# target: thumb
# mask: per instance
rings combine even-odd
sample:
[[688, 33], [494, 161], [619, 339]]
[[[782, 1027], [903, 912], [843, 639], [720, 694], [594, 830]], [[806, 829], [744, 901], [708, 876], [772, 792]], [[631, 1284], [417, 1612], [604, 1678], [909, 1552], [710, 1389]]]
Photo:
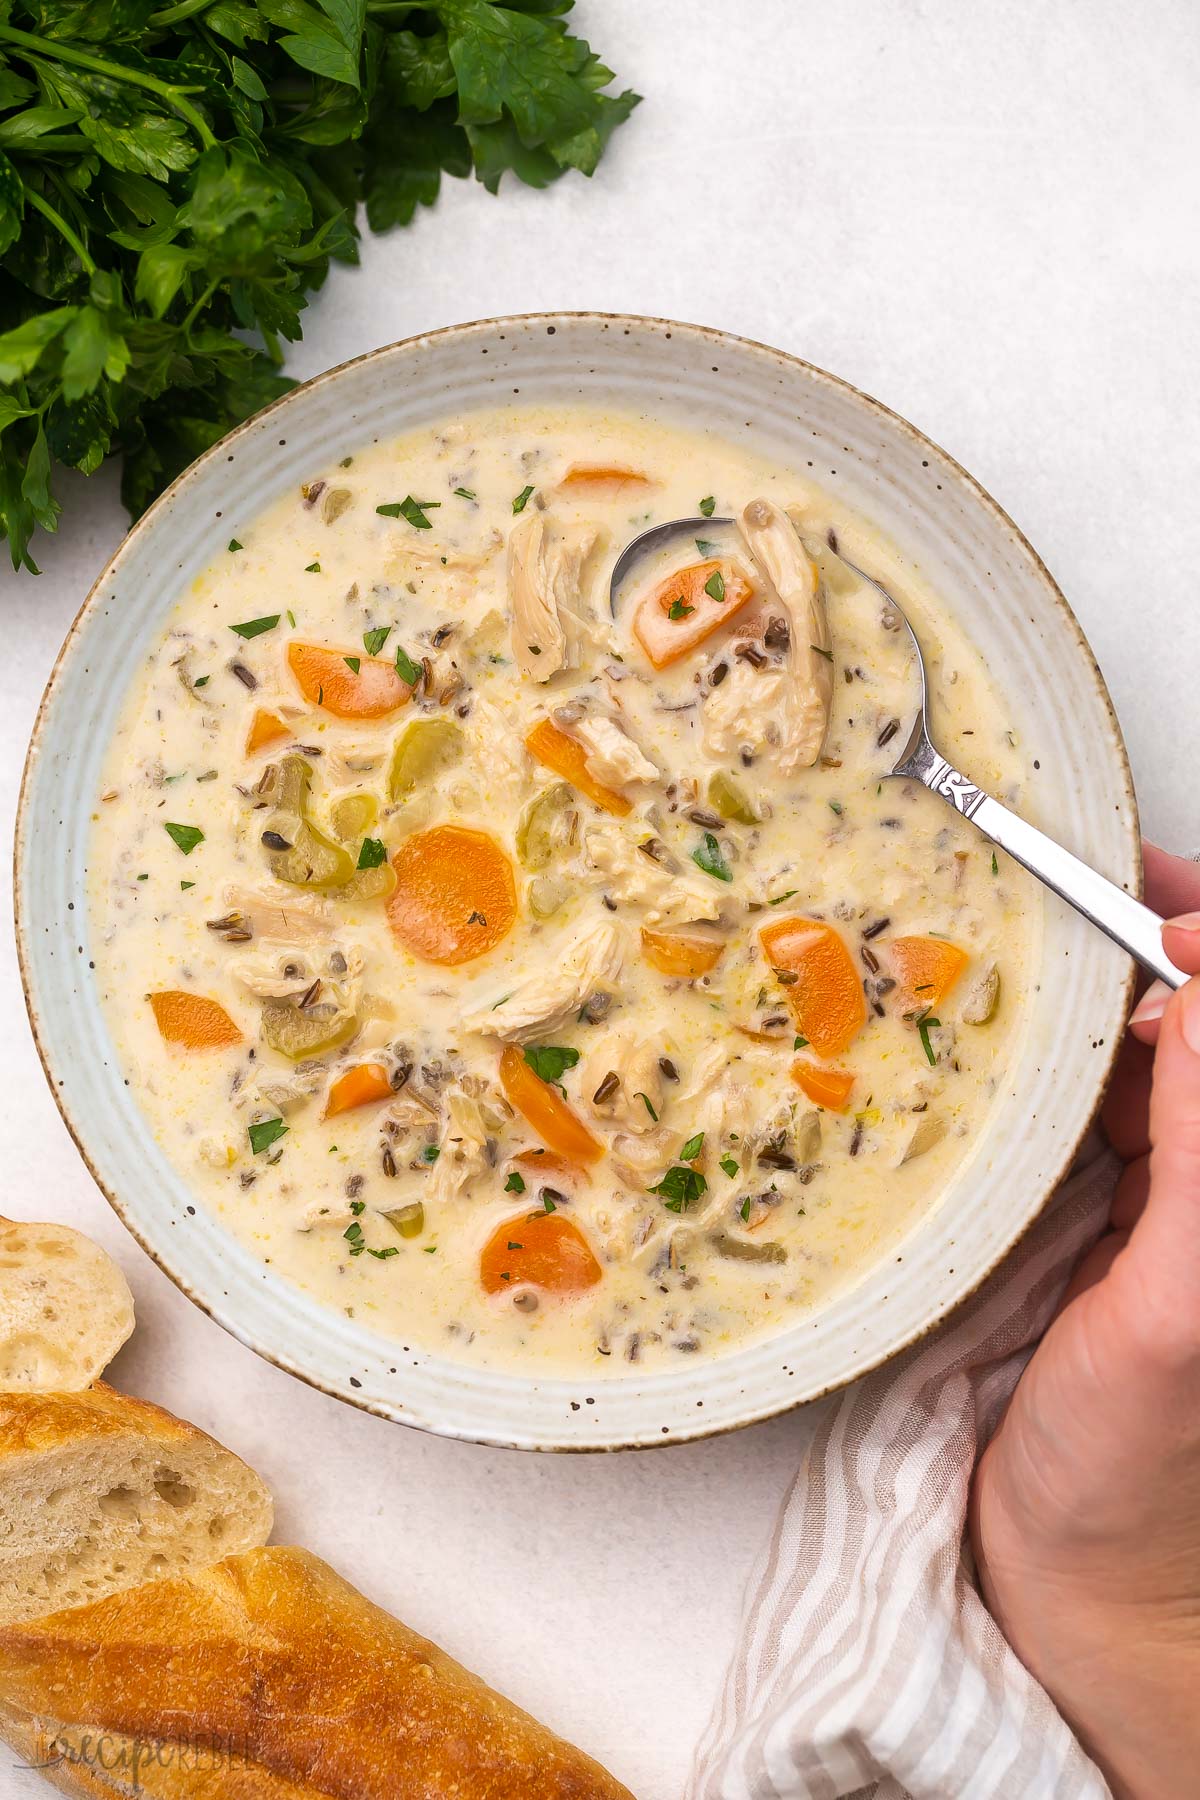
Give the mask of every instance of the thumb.
[[1183, 1314], [1174, 1322], [1200, 1340], [1200, 978], [1194, 978], [1170, 998], [1163, 1013], [1154, 1067], [1150, 1107], [1150, 1191], [1143, 1216], [1134, 1234], [1134, 1251], [1150, 1281], [1146, 1298], [1156, 1320], [1169, 1330], [1168, 1310]]

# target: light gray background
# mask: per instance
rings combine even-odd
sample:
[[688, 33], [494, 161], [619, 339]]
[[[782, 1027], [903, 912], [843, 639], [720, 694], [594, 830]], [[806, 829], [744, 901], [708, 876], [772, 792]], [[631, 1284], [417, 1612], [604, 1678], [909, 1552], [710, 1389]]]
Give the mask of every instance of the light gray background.
[[[994, 0], [986, 7], [939, 0], [581, 0], [579, 25], [646, 99], [590, 185], [572, 177], [545, 194], [507, 188], [500, 200], [458, 183], [411, 229], [364, 245], [361, 270], [335, 273], [314, 307], [290, 367], [302, 376], [409, 333], [476, 316], [553, 307], [640, 311], [706, 322], [792, 349], [890, 402], [971, 468], [1031, 536], [1077, 611], [1106, 672], [1130, 747], [1147, 830], [1174, 848], [1200, 840], [1188, 775], [1200, 657], [1200, 415], [1196, 397], [1200, 309], [1200, 27], [1192, 0]], [[257, 1465], [278, 1494], [278, 1539], [308, 1543], [371, 1594], [610, 1765], [643, 1800], [676, 1800], [732, 1638], [743, 1579], [805, 1438], [802, 1414], [696, 1447], [603, 1458], [539, 1458], [441, 1442], [376, 1421], [308, 1390], [247, 1353], [190, 1306], [129, 1240], [88, 1179], [60, 1123], [32, 1049], [7, 924], [0, 939], [3, 1210], [79, 1224], [118, 1256], [136, 1293], [140, 1327], [114, 1378], [214, 1431]], [[69, 620], [124, 529], [112, 479], [69, 488], [69, 520], [37, 580], [0, 575], [0, 804], [7, 834], [36, 703]], [[0, 1794], [19, 1800], [46, 1790], [0, 1755]]]

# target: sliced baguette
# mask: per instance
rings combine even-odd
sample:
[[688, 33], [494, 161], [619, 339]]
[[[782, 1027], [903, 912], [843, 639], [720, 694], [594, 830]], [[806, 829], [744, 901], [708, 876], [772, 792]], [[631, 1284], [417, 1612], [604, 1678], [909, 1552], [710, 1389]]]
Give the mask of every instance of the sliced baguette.
[[131, 1333], [134, 1323], [133, 1301], [121, 1270], [101, 1248], [68, 1226], [13, 1221], [0, 1217], [0, 1391], [80, 1391], [96, 1380]]
[[272, 1528], [272, 1503], [264, 1484], [244, 1463], [202, 1432], [147, 1403], [98, 1384], [81, 1394], [0, 1394], [0, 1624], [91, 1602], [150, 1579], [186, 1574], [230, 1553], [263, 1544]]
[[183, 1579], [164, 1580], [74, 1611], [0, 1629], [0, 1733], [67, 1794], [153, 1800], [451, 1800], [633, 1800], [627, 1789], [589, 1757], [563, 1741], [424, 1639], [366, 1600], [317, 1558], [299, 1549], [254, 1549]]

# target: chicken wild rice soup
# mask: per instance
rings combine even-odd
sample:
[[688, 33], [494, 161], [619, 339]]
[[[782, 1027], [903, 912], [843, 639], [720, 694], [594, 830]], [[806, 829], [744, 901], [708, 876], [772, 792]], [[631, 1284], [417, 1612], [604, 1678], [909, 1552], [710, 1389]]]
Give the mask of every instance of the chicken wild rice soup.
[[[1023, 756], [978, 656], [909, 563], [809, 480], [705, 433], [597, 411], [512, 409], [377, 443], [313, 476], [226, 542], [180, 600], [130, 688], [97, 799], [90, 869], [95, 967], [117, 1053], [155, 1139], [205, 1205], [280, 1276], [391, 1338], [493, 1367], [559, 1374], [665, 1367], [792, 1324], [899, 1247], [972, 1153], [1011, 1059], [1037, 966], [1039, 909], [1029, 880], [917, 785], [883, 780], [910, 721], [917, 683], [903, 635], [833, 551], [838, 544], [894, 586], [924, 635], [939, 726], [974, 775], [1011, 799], [1019, 796]], [[608, 575], [623, 544], [655, 521], [693, 514], [736, 520], [636, 566], [610, 617]]]

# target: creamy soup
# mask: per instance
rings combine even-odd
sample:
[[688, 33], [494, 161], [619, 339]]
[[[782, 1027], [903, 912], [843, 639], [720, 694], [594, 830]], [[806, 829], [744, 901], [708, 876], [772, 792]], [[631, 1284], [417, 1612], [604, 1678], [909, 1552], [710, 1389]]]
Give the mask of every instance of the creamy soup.
[[[219, 541], [132, 682], [98, 796], [91, 861], [95, 965], [117, 1051], [155, 1139], [203, 1204], [282, 1278], [392, 1338], [494, 1367], [603, 1374], [713, 1354], [808, 1315], [899, 1245], [971, 1154], [1012, 1057], [1038, 952], [1036, 903], [1026, 878], [920, 786], [885, 779], [911, 722], [916, 676], [902, 633], [835, 553], [838, 546], [893, 585], [924, 637], [940, 734], [974, 776], [1011, 799], [1019, 795], [1022, 751], [977, 655], [911, 564], [806, 478], [708, 435], [598, 411], [512, 409], [364, 447]], [[609, 612], [609, 573], [623, 545], [656, 522], [696, 514], [698, 528], [635, 564]]]

